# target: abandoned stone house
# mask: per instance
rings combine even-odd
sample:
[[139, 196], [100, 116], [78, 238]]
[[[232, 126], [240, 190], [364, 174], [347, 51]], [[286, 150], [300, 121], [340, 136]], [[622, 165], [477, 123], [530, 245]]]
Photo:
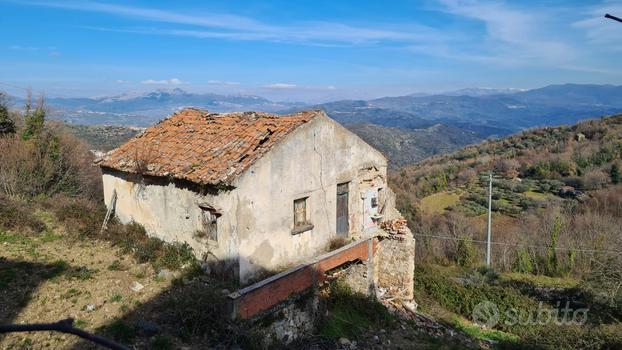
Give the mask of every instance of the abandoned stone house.
[[320, 111], [307, 111], [284, 116], [255, 112], [215, 114], [189, 107], [147, 129], [140, 135], [105, 155], [99, 164], [102, 170], [106, 205], [110, 205], [115, 196], [114, 213], [122, 223], [135, 222], [141, 224], [149, 235], [168, 241], [187, 242], [198, 257], [221, 262], [242, 282], [262, 272], [281, 269], [322, 253], [334, 238], [355, 239], [375, 233], [382, 218], [399, 215], [394, 208], [394, 198], [387, 186], [387, 160], [382, 154]]

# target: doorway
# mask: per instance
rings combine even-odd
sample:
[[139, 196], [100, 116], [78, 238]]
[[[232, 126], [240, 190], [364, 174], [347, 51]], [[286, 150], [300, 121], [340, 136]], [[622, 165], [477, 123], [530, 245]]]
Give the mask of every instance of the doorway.
[[349, 204], [349, 192], [348, 188], [349, 183], [342, 183], [337, 185], [337, 194], [336, 225], [336, 231], [337, 235], [343, 237], [347, 237], [349, 232], [349, 214], [348, 210]]

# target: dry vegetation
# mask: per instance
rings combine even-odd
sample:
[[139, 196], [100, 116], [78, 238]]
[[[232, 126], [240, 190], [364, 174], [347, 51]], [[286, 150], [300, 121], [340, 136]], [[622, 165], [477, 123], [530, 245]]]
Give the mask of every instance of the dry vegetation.
[[[220, 307], [226, 294], [223, 290], [235, 286], [204, 276], [190, 248], [184, 244], [170, 244], [148, 237], [138, 224], [122, 225], [114, 220], [108, 224], [108, 230], [101, 236], [99, 230], [106, 212], [101, 195], [101, 177], [98, 167], [93, 166], [93, 158], [88, 146], [54, 123], [46, 123], [43, 101], [34, 106], [29, 102], [23, 114], [10, 112], [0, 100], [0, 247], [0, 323], [53, 322], [70, 317], [75, 319], [76, 326], [140, 348], [172, 349], [192, 343], [194, 347], [241, 342], [245, 330], [233, 331], [230, 324], [222, 321]], [[56, 333], [40, 332], [13, 334], [0, 338], [0, 348], [13, 349], [71, 348], [82, 349], [92, 345], [78, 342], [76, 337]]]
[[[575, 287], [547, 286], [553, 289], [581, 292], [575, 297], [612, 316], [602, 326], [617, 327], [622, 308], [622, 231], [622, 189], [620, 171], [622, 152], [622, 115], [579, 123], [575, 126], [537, 129], [511, 137], [466, 148], [452, 154], [435, 157], [393, 173], [390, 179], [398, 199], [398, 207], [407, 217], [411, 228], [417, 239], [417, 261], [422, 272], [419, 276], [432, 285], [441, 284], [440, 279], [426, 280], [442, 273], [425, 274], [427, 264], [454, 266], [470, 271], [484, 262], [485, 249], [488, 175], [491, 171], [495, 174], [492, 206], [493, 214], [493, 241], [501, 243], [492, 246], [493, 267], [499, 272], [513, 273], [528, 285], [535, 279], [543, 283], [552, 278], [568, 278], [578, 282]], [[511, 331], [520, 335], [525, 347], [538, 337], [551, 337], [551, 343], [543, 348], [573, 348], [572, 343], [589, 348], [617, 347], [621, 339], [611, 336], [609, 328], [596, 331], [594, 339], [587, 337], [587, 328], [574, 330], [581, 336], [569, 336], [568, 329], [553, 328], [549, 330]], [[465, 289], [458, 283], [437, 294], [426, 288], [420, 290], [422, 295], [428, 294], [431, 301], [446, 300], [444, 307], [470, 318], [470, 310], [447, 300], [446, 293], [455, 293], [457, 303], [467, 298]], [[459, 198], [450, 198], [450, 193], [460, 193]], [[566, 339], [555, 334], [565, 334]], [[453, 279], [446, 275], [442, 279]]]

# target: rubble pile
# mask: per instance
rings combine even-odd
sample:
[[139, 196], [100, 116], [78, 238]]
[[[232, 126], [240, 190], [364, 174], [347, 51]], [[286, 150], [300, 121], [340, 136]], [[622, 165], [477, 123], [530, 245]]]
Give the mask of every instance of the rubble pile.
[[400, 240], [404, 240], [407, 237], [413, 235], [407, 225], [407, 221], [402, 217], [387, 221], [383, 221], [380, 225], [381, 229], [388, 233], [388, 238]]

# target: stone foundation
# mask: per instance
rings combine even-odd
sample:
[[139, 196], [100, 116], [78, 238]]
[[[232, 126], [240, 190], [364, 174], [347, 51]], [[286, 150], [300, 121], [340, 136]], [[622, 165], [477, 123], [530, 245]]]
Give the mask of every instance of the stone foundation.
[[374, 274], [376, 281], [378, 296], [388, 296], [406, 301], [412, 301], [414, 298], [414, 269], [415, 241], [411, 235], [398, 239], [387, 238], [379, 242], [376, 253], [374, 257]]

